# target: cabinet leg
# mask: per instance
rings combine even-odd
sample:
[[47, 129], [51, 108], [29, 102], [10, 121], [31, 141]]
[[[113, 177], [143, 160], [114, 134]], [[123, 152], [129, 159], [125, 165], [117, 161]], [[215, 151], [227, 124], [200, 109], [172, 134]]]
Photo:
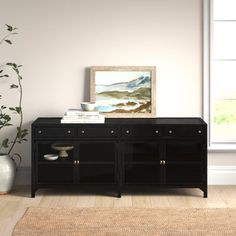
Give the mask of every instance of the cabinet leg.
[[200, 189], [203, 191], [203, 197], [206, 198], [208, 197], [208, 191], [207, 187], [204, 187]]
[[36, 192], [35, 188], [31, 188], [31, 198], [35, 198], [35, 192]]
[[122, 188], [118, 187], [116, 189], [116, 194], [117, 198], [121, 198], [121, 189]]

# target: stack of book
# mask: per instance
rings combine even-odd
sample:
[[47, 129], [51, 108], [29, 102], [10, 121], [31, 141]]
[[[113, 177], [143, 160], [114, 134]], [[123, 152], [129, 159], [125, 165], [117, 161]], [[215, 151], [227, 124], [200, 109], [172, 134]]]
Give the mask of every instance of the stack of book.
[[61, 120], [61, 123], [104, 123], [105, 121], [105, 116], [99, 113], [99, 111], [85, 111], [78, 109], [68, 109], [65, 113], [65, 114]]

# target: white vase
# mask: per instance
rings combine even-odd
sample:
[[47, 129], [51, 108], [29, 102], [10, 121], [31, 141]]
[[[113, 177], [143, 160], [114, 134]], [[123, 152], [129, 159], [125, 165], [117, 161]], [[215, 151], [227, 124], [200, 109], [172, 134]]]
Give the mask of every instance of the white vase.
[[0, 154], [0, 194], [5, 194], [9, 192], [12, 188], [14, 181], [16, 173], [16, 167], [15, 163], [11, 157], [7, 154]]

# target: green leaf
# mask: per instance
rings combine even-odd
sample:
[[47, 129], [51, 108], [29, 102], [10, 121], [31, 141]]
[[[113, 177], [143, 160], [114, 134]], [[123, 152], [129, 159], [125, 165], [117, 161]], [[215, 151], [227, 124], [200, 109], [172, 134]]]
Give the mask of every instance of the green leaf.
[[21, 107], [15, 107], [15, 111], [19, 114], [20, 114], [22, 110]]
[[5, 40], [6, 43], [11, 44], [13, 43], [9, 40]]
[[7, 24], [6, 23], [7, 29], [7, 31], [11, 32], [11, 30], [12, 32], [14, 28], [11, 26]]
[[2, 110], [7, 108], [5, 107], [7, 106], [2, 105], [1, 108]]
[[6, 74], [1, 76], [0, 77], [0, 78], [7, 77], [8, 77], [10, 76]]
[[8, 148], [8, 145], [9, 139], [5, 139], [2, 141], [2, 145], [4, 148]]
[[8, 122], [12, 119], [11, 118], [9, 115], [5, 114], [3, 114], [3, 119], [7, 122]]
[[20, 87], [19, 86], [15, 84], [11, 84], [10, 87], [12, 89]]
[[22, 133], [21, 136], [22, 140], [26, 135], [27, 137], [27, 133]]
[[14, 111], [15, 111], [15, 108], [11, 107], [9, 107], [9, 110]]
[[11, 126], [13, 125], [9, 123], [5, 123], [4, 126]]
[[4, 70], [0, 70], [0, 73], [4, 72], [2, 71]]
[[7, 63], [5, 64], [14, 68], [17, 68], [17, 64], [15, 63]]

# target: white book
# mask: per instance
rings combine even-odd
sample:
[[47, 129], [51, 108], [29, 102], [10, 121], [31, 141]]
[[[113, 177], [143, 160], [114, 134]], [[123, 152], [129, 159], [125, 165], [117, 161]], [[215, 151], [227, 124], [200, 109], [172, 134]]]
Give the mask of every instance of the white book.
[[105, 123], [105, 119], [101, 119], [91, 120], [92, 119], [88, 120], [83, 119], [73, 120], [69, 120], [61, 119], [61, 123], [69, 123], [67, 124], [71, 123], [75, 124], [78, 123], [76, 124], [87, 123]]
[[104, 116], [105, 115], [88, 115], [90, 116], [86, 115], [65, 115], [64, 114], [63, 119], [69, 120], [80, 119], [98, 119]]
[[99, 115], [99, 111], [84, 111], [80, 109], [68, 109], [65, 113], [65, 115], [89, 115], [87, 116], [92, 115]]

